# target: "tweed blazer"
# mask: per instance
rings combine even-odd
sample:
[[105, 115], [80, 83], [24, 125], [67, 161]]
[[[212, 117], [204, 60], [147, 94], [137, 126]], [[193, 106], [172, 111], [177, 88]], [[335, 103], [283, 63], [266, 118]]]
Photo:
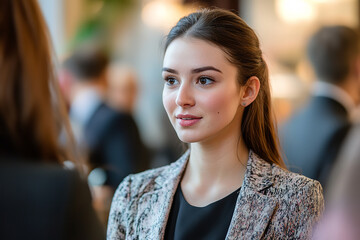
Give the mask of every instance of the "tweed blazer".
[[[318, 221], [323, 210], [324, 204], [321, 185], [317, 182], [306, 177], [282, 169], [276, 165], [267, 163], [250, 150], [245, 177], [238, 197], [233, 215], [227, 234], [226, 239], [311, 239], [311, 231], [314, 224]], [[119, 186], [114, 196], [109, 217], [107, 236], [107, 240], [124, 239], [163, 239], [175, 192], [180, 181], [189, 158], [188, 150], [179, 160], [167, 166], [128, 176]]]

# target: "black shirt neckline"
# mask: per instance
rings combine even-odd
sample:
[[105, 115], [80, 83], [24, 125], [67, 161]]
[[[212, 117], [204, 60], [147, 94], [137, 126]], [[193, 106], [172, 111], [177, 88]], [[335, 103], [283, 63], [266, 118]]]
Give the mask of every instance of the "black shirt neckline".
[[188, 205], [188, 207], [190, 207], [196, 209], [200, 209], [208, 207], [212, 207], [210, 206], [213, 205], [223, 204], [221, 203], [227, 200], [227, 198], [231, 198], [234, 194], [238, 195], [240, 191], [241, 187], [230, 193], [222, 198], [219, 199], [206, 205], [201, 207], [192, 205], [193, 204], [188, 203], [188, 202], [183, 194], [182, 188], [180, 183], [176, 191], [179, 191], [180, 199], [181, 197], [184, 202], [184, 203]]
[[236, 204], [240, 190], [240, 188], [231, 193], [223, 198], [222, 198], [203, 207], [199, 207], [193, 206], [186, 201], [183, 195], [180, 184], [179, 185], [175, 193], [166, 228], [165, 231], [165, 240], [182, 240], [193, 239], [202, 240], [200, 239], [212, 240], [225, 239], [230, 225]]

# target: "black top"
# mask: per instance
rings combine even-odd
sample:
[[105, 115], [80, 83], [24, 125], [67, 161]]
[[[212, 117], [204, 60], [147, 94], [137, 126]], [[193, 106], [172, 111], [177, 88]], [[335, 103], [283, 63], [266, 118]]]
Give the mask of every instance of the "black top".
[[202, 239], [210, 240], [214, 239], [225, 239], [231, 220], [233, 214], [240, 189], [237, 190], [225, 197], [204, 207], [196, 207], [189, 204], [185, 199], [179, 183], [179, 185], [175, 194], [166, 229], [165, 234], [165, 239], [169, 240]]

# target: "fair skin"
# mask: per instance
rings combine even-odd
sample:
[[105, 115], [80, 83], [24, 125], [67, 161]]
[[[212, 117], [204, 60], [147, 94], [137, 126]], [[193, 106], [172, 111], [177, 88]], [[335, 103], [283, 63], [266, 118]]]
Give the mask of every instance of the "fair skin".
[[136, 76], [135, 72], [131, 68], [117, 64], [114, 64], [109, 68], [107, 76], [108, 84], [108, 101], [110, 105], [117, 109], [127, 112], [131, 114], [133, 111], [136, 103], [137, 93], [137, 83]]
[[219, 47], [208, 42], [190, 37], [180, 37], [172, 42], [168, 47], [164, 56], [163, 69], [163, 77], [165, 81], [163, 93], [163, 103], [172, 124], [180, 140], [191, 144], [190, 158], [181, 181], [181, 188], [185, 198], [191, 205], [201, 207], [205, 206], [222, 198], [233, 192], [241, 186], [244, 178], [249, 151], [241, 138], [240, 126], [244, 108], [254, 101], [261, 86], [257, 77], [251, 77], [244, 86], [240, 86], [237, 80], [238, 72], [237, 68], [227, 60], [227, 56]]

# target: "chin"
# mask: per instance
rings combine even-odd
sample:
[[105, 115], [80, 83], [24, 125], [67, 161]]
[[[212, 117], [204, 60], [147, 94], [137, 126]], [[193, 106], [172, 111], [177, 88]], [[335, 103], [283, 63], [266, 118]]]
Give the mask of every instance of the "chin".
[[200, 136], [195, 136], [192, 134], [187, 134], [177, 133], [178, 137], [182, 142], [187, 143], [193, 143], [202, 141], [204, 138]]

